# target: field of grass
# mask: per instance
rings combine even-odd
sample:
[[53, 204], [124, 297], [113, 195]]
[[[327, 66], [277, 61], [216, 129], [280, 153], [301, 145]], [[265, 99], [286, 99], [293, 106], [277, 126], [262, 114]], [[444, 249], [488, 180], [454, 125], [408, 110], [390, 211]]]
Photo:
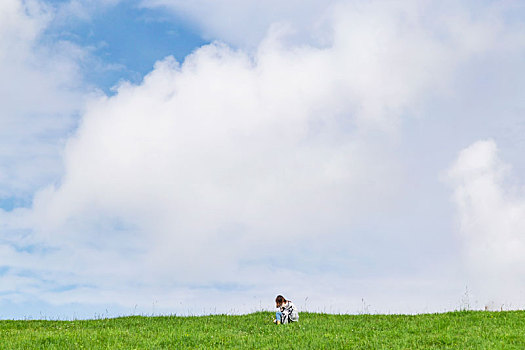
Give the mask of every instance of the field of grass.
[[279, 326], [271, 323], [272, 313], [262, 312], [240, 316], [220, 315], [196, 317], [142, 317], [136, 316], [111, 319], [68, 321], [0, 321], [0, 349], [146, 349], [225, 348], [296, 349], [317, 348], [334, 349], [417, 349], [421, 348], [496, 349], [525, 349], [525, 311], [490, 312], [472, 311], [462, 311], [441, 314], [409, 315], [335, 315], [308, 313], [300, 313], [300, 323]]

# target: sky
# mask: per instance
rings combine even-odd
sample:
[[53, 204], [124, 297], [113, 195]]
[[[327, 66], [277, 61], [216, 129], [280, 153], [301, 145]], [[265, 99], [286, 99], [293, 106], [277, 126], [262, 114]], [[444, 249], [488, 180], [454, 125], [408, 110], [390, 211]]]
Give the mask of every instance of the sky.
[[525, 307], [525, 100], [525, 5], [520, 1], [471, 1], [251, 0], [2, 0], [0, 8], [0, 319], [73, 319], [132, 315], [243, 313], [272, 309], [275, 296], [280, 293], [303, 310], [336, 313], [422, 313], [469, 309], [516, 309]]

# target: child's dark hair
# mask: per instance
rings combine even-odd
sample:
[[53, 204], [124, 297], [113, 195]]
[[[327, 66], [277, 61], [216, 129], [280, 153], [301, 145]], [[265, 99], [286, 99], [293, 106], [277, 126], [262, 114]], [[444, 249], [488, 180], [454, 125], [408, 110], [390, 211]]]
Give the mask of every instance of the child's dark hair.
[[282, 295], [278, 295], [275, 300], [277, 306], [283, 305], [282, 304], [287, 302], [287, 301]]

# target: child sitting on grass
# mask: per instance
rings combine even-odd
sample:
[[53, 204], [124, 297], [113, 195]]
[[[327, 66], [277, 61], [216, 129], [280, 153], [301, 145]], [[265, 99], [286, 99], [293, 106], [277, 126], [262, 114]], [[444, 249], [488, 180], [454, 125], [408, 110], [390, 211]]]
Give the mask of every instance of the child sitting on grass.
[[276, 307], [280, 310], [276, 312], [276, 318], [273, 323], [280, 324], [285, 324], [298, 321], [299, 317], [298, 311], [295, 305], [290, 301], [285, 299], [282, 295], [278, 295], [275, 301]]

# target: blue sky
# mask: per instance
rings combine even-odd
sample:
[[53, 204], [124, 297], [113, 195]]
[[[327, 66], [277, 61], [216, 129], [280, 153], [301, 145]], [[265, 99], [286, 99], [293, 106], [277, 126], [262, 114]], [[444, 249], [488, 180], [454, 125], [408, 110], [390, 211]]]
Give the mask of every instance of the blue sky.
[[[65, 40], [70, 41], [82, 47], [89, 47], [98, 62], [107, 67], [99, 67], [87, 66], [85, 77], [88, 81], [103, 89], [107, 93], [111, 93], [110, 88], [122, 80], [127, 80], [138, 84], [143, 76], [152, 70], [155, 62], [167, 56], [171, 56], [180, 61], [198, 47], [206, 43], [201, 37], [197, 28], [191, 23], [180, 16], [162, 10], [144, 8], [136, 1], [124, 1], [115, 5], [93, 9], [93, 14], [87, 18], [68, 18], [51, 25], [46, 32], [44, 40]], [[65, 0], [48, 2], [57, 8], [69, 2]]]
[[5, 0], [0, 7], [0, 37], [0, 193], [0, 318], [83, 318], [137, 314], [165, 314], [240, 313], [271, 308], [274, 296], [281, 293], [305, 310], [357, 313], [364, 310], [382, 313], [436, 312], [462, 308], [467, 287], [473, 309], [521, 308], [525, 303], [523, 271], [525, 251], [524, 130], [525, 47], [524, 6], [517, 2], [499, 1], [307, 1], [210, 1], [148, 0], [36, 1]]

